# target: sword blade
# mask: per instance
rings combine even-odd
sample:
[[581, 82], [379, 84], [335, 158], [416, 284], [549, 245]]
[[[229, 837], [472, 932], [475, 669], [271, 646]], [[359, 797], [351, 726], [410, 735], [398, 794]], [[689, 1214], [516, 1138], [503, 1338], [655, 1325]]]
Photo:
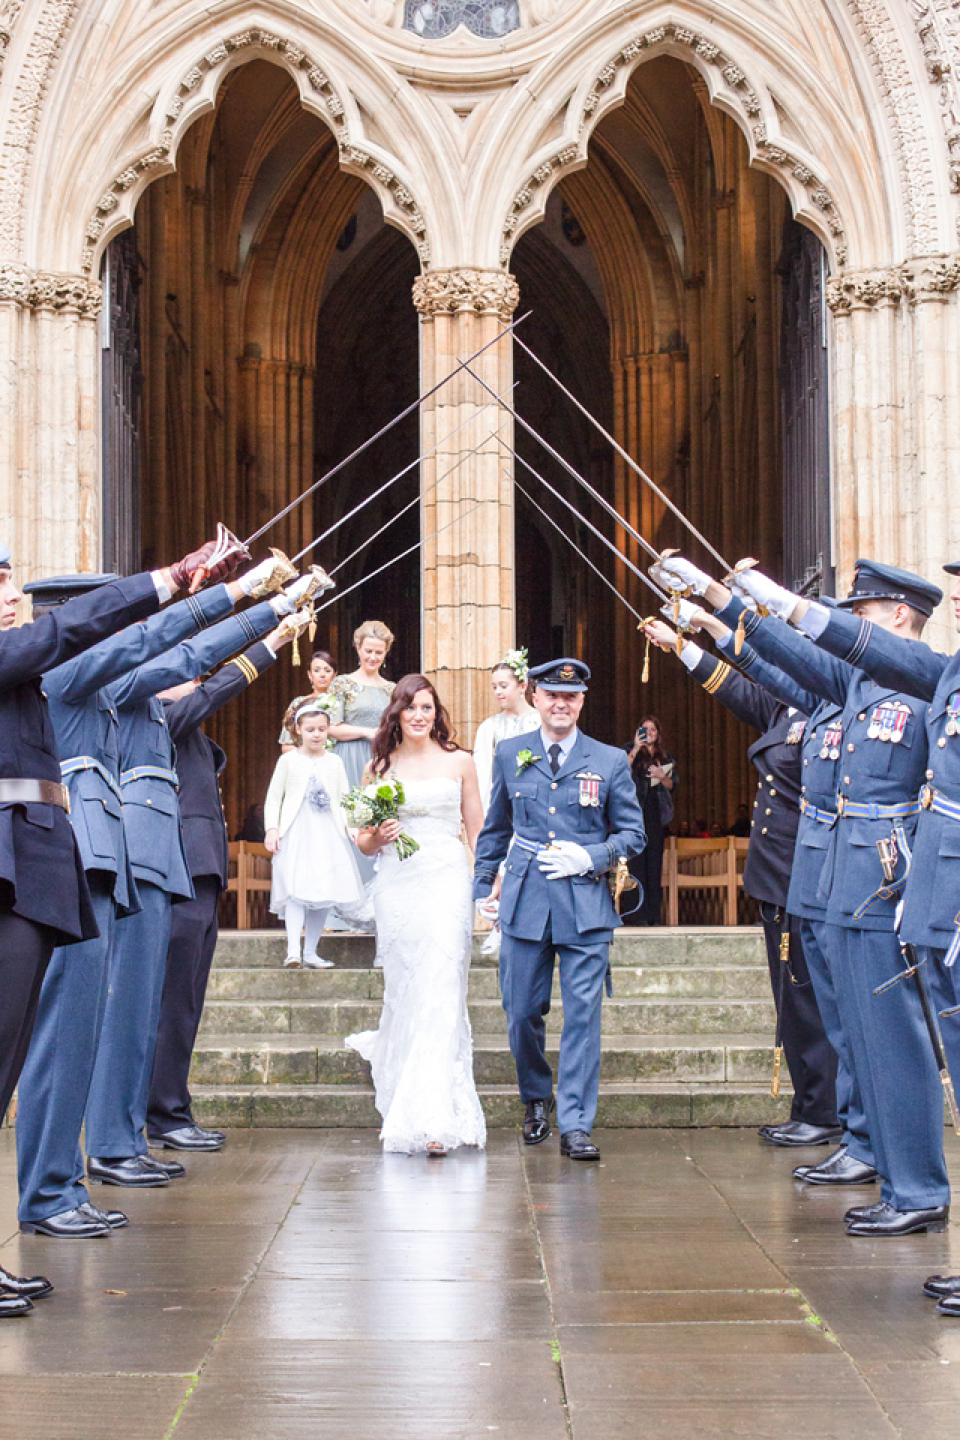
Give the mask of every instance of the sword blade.
[[[652, 560], [659, 562], [662, 555], [627, 521], [618, 512], [595, 487], [582, 476], [554, 447], [502, 398], [499, 403], [547, 452], [558, 463], [567, 471], [646, 552]], [[464, 367], [469, 375], [489, 394], [494, 395], [492, 388], [475, 373], [467, 362]]]
[[616, 596], [637, 620], [642, 623], [643, 617], [625, 598], [616, 586], [582, 550], [560, 525], [535, 501], [523, 485], [515, 480], [516, 487], [525, 498], [562, 537], [580, 558]]
[[731, 568], [728, 563], [670, 498], [652, 479], [606, 429], [602, 424], [563, 383], [521, 338], [515, 334], [514, 341], [539, 367], [590, 422], [607, 440], [630, 468], [643, 480], [673, 514], [684, 524], [689, 531], [725, 569], [725, 573], [729, 573]]
[[[464, 361], [458, 361], [454, 369], [382, 427], [258, 529], [244, 542], [248, 547], [301, 504], [314, 492], [387, 433], [397, 424], [450, 381], [462, 370], [467, 370], [470, 364], [488, 349], [513, 331], [531, 312], [527, 311], [505, 327]], [[470, 371], [474, 378], [478, 378]]]

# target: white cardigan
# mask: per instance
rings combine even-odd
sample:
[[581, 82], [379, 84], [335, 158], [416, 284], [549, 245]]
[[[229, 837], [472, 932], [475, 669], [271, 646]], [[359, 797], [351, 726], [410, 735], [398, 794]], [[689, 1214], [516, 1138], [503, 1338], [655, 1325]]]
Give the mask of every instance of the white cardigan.
[[346, 831], [346, 818], [340, 802], [350, 789], [342, 760], [334, 753], [327, 752], [316, 763], [298, 749], [283, 754], [278, 761], [265, 798], [264, 811], [265, 830], [277, 829], [281, 838], [288, 831], [302, 804], [311, 774], [316, 774], [330, 796], [332, 814], [341, 831]]

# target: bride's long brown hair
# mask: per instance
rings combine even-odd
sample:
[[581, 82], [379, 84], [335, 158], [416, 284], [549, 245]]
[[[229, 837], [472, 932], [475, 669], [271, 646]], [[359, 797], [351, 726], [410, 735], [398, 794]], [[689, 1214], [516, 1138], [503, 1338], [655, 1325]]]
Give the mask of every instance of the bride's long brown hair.
[[436, 713], [430, 736], [444, 751], [453, 752], [460, 748], [453, 740], [449, 716], [435, 688], [428, 678], [420, 674], [410, 674], [401, 678], [394, 688], [389, 706], [384, 711], [377, 731], [372, 743], [372, 769], [374, 774], [383, 775], [389, 768], [392, 753], [399, 747], [403, 739], [400, 718], [403, 711], [410, 706], [418, 693], [426, 691], [431, 695]]

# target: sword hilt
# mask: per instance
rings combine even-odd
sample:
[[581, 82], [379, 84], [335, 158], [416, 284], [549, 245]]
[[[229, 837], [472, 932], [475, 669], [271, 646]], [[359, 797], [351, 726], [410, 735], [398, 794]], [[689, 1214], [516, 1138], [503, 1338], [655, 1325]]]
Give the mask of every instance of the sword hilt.
[[780, 1091], [780, 1079], [783, 1050], [782, 1046], [777, 1045], [774, 1051], [774, 1065], [772, 1078], [770, 1092], [772, 1098], [778, 1098]]

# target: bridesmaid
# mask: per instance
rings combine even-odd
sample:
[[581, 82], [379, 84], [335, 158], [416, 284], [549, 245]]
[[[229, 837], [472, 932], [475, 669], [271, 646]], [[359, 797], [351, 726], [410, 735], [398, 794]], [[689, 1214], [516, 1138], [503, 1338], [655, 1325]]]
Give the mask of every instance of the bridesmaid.
[[[344, 766], [350, 788], [358, 787], [372, 755], [372, 741], [377, 732], [382, 715], [390, 702], [394, 686], [382, 676], [381, 670], [394, 640], [393, 634], [383, 622], [371, 620], [360, 625], [353, 635], [353, 643], [358, 655], [359, 665], [352, 673], [336, 676], [328, 692], [332, 698], [330, 735], [336, 742], [336, 752]], [[365, 883], [369, 883], [375, 871], [375, 861], [360, 854], [358, 860]]]
[[494, 752], [501, 740], [538, 729], [540, 722], [539, 714], [528, 702], [526, 696], [528, 667], [526, 647], [519, 650], [511, 650], [492, 670], [492, 689], [499, 708], [499, 713], [484, 720], [477, 729], [474, 746], [474, 756], [484, 813], [489, 805]]
[[284, 715], [279, 742], [283, 754], [298, 747], [298, 740], [294, 730], [294, 720], [299, 709], [309, 701], [315, 700], [319, 696], [327, 694], [337, 674], [336, 666], [328, 651], [321, 649], [315, 649], [312, 654], [307, 674], [312, 688], [308, 695], [295, 698], [288, 707]]

